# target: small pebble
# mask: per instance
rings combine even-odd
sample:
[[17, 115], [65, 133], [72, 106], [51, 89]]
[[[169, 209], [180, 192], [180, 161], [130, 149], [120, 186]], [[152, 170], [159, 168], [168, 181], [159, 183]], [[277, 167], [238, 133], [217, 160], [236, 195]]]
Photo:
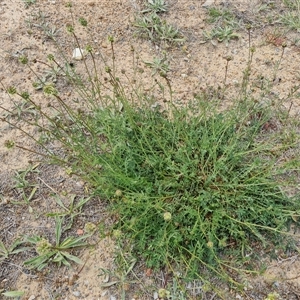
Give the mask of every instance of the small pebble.
[[74, 291], [72, 294], [76, 297], [81, 297], [81, 293], [78, 291]]

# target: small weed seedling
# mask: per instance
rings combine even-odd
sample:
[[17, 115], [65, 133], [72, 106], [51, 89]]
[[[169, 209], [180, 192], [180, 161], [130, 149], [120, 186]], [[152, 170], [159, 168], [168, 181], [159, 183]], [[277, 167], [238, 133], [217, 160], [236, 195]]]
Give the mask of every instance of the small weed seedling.
[[162, 76], [166, 76], [167, 72], [169, 72], [170, 71], [169, 64], [167, 60], [166, 53], [163, 58], [155, 57], [152, 62], [144, 62], [146, 66], [152, 69], [153, 70], [152, 75], [153, 76], [157, 74], [157, 73], [161, 75]]
[[36, 112], [35, 107], [25, 100], [24, 100], [19, 103], [14, 103], [14, 108], [10, 111], [12, 112], [7, 113], [6, 117], [9, 118], [17, 118], [17, 120], [22, 120], [27, 117], [30, 118], [35, 117], [37, 113]]
[[61, 212], [56, 212], [48, 213], [45, 215], [52, 217], [67, 217], [69, 220], [68, 224], [66, 225], [65, 230], [67, 230], [71, 228], [75, 217], [81, 213], [82, 207], [90, 200], [89, 196], [88, 198], [81, 198], [76, 204], [75, 201], [76, 195], [70, 195], [70, 203], [68, 207], [64, 205], [62, 201], [58, 195], [54, 195], [56, 203], [65, 211]]
[[68, 237], [61, 241], [61, 236], [63, 232], [62, 227], [63, 222], [65, 218], [55, 217], [56, 224], [55, 229], [55, 245], [52, 245], [48, 239], [39, 236], [27, 237], [26, 236], [25, 241], [35, 246], [35, 251], [39, 254], [35, 258], [29, 259], [24, 262], [24, 265], [30, 268], [39, 270], [40, 271], [50, 263], [52, 262], [57, 263], [60, 267], [62, 263], [64, 265], [71, 267], [69, 260], [79, 264], [83, 263], [79, 258], [75, 256], [70, 254], [69, 251], [75, 248], [79, 248], [84, 247], [88, 245], [86, 242], [82, 242], [90, 235], [84, 235], [80, 237]]
[[132, 283], [135, 283], [135, 281], [131, 281], [128, 277], [130, 273], [133, 273], [133, 269], [135, 266], [137, 261], [135, 257], [129, 256], [131, 257], [124, 257], [126, 256], [122, 248], [117, 249], [116, 262], [117, 267], [118, 265], [118, 270], [112, 271], [105, 269], [101, 268], [101, 272], [98, 276], [104, 276], [104, 280], [103, 284], [100, 285], [103, 287], [110, 287], [116, 285], [119, 287], [121, 300], [126, 300], [126, 290], [128, 290], [128, 285]]
[[24, 4], [26, 9], [30, 7], [31, 5], [36, 3], [36, 0], [23, 0]]
[[229, 10], [222, 10], [216, 7], [212, 7], [208, 9], [208, 16], [209, 16], [207, 20], [208, 23], [216, 23], [219, 25], [226, 25], [231, 24], [235, 22], [235, 17], [233, 13]]
[[166, 42], [172, 44], [183, 42], [184, 40], [178, 29], [171, 25], [166, 23], [166, 21], [162, 20], [155, 12], [150, 14], [141, 16], [136, 18], [134, 25], [137, 29], [137, 34], [143, 38], [149, 39], [155, 43]]
[[207, 40], [211, 40], [211, 42], [215, 45], [213, 41], [215, 39], [217, 39], [218, 42], [225, 42], [227, 46], [231, 39], [238, 39], [239, 37], [239, 35], [234, 32], [234, 28], [230, 27], [231, 26], [227, 26], [225, 27], [218, 27], [214, 28], [209, 32], [205, 32], [204, 30], [204, 35]]
[[147, 8], [141, 12], [144, 13], [151, 12], [154, 13], [160, 13], [167, 12], [168, 8], [168, 4], [163, 0], [148, 0], [147, 4], [146, 5]]
[[28, 167], [27, 169], [20, 171], [16, 172], [15, 179], [16, 185], [15, 183], [15, 188], [22, 191], [23, 202], [17, 201], [12, 201], [13, 204], [25, 204], [29, 206], [29, 210], [32, 212], [32, 208], [30, 206], [30, 202], [33, 198], [38, 188], [35, 182], [33, 184], [29, 178], [31, 174], [39, 172], [36, 168], [40, 165], [36, 163], [36, 165]]
[[9, 247], [6, 247], [2, 241], [0, 239], [0, 262], [3, 260], [7, 259], [10, 255], [16, 254], [27, 250], [31, 248], [27, 247], [18, 247], [23, 244], [24, 244], [24, 241], [20, 239], [16, 239]]

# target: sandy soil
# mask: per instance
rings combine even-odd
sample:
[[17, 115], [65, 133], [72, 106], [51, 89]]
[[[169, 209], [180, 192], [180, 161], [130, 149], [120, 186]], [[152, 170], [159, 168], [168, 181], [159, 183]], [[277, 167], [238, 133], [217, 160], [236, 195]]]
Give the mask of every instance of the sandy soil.
[[[114, 36], [118, 70], [125, 69], [130, 73], [132, 63], [130, 50], [132, 45], [140, 55], [139, 66], [145, 68], [143, 61], [150, 61], [155, 57], [162, 57], [163, 51], [167, 50], [170, 66], [169, 76], [174, 90], [174, 99], [179, 103], [191, 98], [194, 93], [224, 86], [226, 57], [231, 56], [226, 82], [228, 90], [223, 105], [232, 100], [236, 92], [236, 86], [241, 83], [243, 72], [247, 65], [249, 48], [248, 31], [239, 31], [239, 39], [231, 41], [228, 45], [221, 43], [204, 42], [203, 31], [209, 29], [207, 22], [207, 8], [203, 6], [205, 0], [170, 0], [169, 12], [165, 16], [166, 20], [180, 29], [186, 40], [182, 45], [165, 49], [148, 41], [135, 38], [132, 24], [135, 15], [141, 8], [141, 0], [76, 0], [72, 8], [74, 20], [83, 17], [87, 19], [92, 32], [93, 42], [108, 60], [111, 54], [107, 38], [108, 34]], [[1, 165], [0, 184], [0, 238], [6, 244], [10, 244], [18, 235], [34, 233], [50, 236], [54, 225], [53, 219], [45, 217], [45, 213], [59, 208], [53, 198], [53, 189], [67, 203], [73, 193], [77, 198], [89, 196], [86, 184], [82, 180], [68, 175], [65, 170], [39, 162], [35, 154], [16, 148], [11, 150], [4, 146], [7, 141], [14, 140], [27, 149], [32, 147], [32, 140], [22, 132], [18, 131], [4, 122], [0, 122], [0, 161]], [[18, 63], [18, 56], [27, 55], [30, 61], [46, 61], [47, 54], [59, 52], [41, 30], [47, 26], [58, 31], [57, 35], [60, 45], [71, 62], [75, 45], [73, 40], [65, 34], [65, 26], [72, 20], [65, 5], [68, 1], [40, 0], [26, 9], [23, 0], [0, 0], [0, 34], [2, 42], [0, 49], [0, 64], [2, 88], [0, 102], [1, 106], [14, 112], [14, 120], [20, 115], [30, 118], [33, 113], [28, 107], [20, 111], [17, 107], [21, 102], [8, 96], [4, 88], [13, 85], [22, 90], [28, 90], [35, 95], [35, 100], [43, 106], [47, 105], [48, 99], [32, 87], [34, 75]], [[100, 283], [107, 283], [114, 279], [100, 276], [102, 269], [114, 270], [114, 243], [107, 238], [102, 240], [95, 237], [90, 241], [95, 243], [94, 247], [77, 253], [85, 263], [84, 267], [75, 265], [72, 269], [53, 267], [42, 273], [28, 271], [22, 264], [22, 260], [28, 258], [25, 254], [0, 262], [0, 290], [22, 290], [26, 293], [21, 299], [84, 299], [88, 300], [105, 299], [121, 299], [120, 292], [113, 284], [111, 288], [102, 288]], [[299, 84], [300, 46], [298, 33], [280, 30], [279, 38], [275, 29], [264, 20], [265, 15], [259, 11], [260, 6], [271, 1], [240, 1], [215, 1], [214, 5], [231, 8], [241, 22], [254, 24], [251, 33], [251, 45], [256, 48], [253, 60], [252, 75], [252, 94], [257, 95], [262, 94], [261, 85], [268, 80], [271, 82], [270, 92], [264, 96], [269, 99], [280, 100], [286, 99], [282, 104], [291, 108], [291, 115], [298, 117], [300, 110], [300, 100], [296, 97], [288, 97], [291, 88]], [[300, 260], [298, 256], [282, 257], [278, 256], [277, 261], [271, 262], [265, 275], [258, 279], [249, 279], [249, 289], [243, 294], [233, 293], [232, 299], [263, 299], [268, 292], [277, 291], [282, 299], [300, 299]], [[15, 187], [15, 172], [24, 170], [37, 163], [36, 172], [31, 172], [28, 180], [38, 188], [29, 207], [25, 205], [14, 205], [11, 201], [22, 201], [22, 192]], [[105, 217], [105, 204], [99, 199], [94, 199], [83, 211], [71, 230], [75, 236], [86, 222], [97, 222]], [[148, 278], [141, 267], [138, 271], [141, 282], [131, 286], [126, 299], [132, 299], [142, 285], [150, 286], [148, 294], [136, 295], [134, 299], [153, 299], [154, 292], [163, 284], [156, 278]], [[62, 80], [57, 83], [66, 101], [74, 96], [72, 89]], [[90, 38], [84, 31], [80, 31], [79, 38], [83, 45], [90, 43]], [[32, 68], [41, 75], [47, 67], [37, 62]], [[19, 120], [20, 127], [34, 136], [39, 134]], [[282, 12], [283, 7], [280, 0], [274, 2], [277, 7], [276, 14]], [[276, 72], [277, 65], [282, 56], [282, 43], [286, 43], [283, 58]], [[79, 68], [82, 61], [73, 61]]]

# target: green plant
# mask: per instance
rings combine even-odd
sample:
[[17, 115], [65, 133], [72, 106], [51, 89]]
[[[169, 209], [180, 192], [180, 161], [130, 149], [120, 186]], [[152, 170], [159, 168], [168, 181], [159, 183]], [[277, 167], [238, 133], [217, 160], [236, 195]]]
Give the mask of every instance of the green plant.
[[26, 9], [30, 7], [31, 5], [36, 3], [36, 0], [23, 0], [24, 4]]
[[160, 13], [167, 12], [168, 10], [168, 4], [164, 1], [166, 0], [148, 0], [146, 4], [146, 9], [141, 12], [144, 13], [150, 12], [154, 13]]
[[[53, 85], [44, 86], [43, 91], [57, 101], [58, 118], [47, 111], [40, 110], [41, 116], [51, 124], [40, 129], [50, 139], [60, 143], [64, 153], [59, 155], [49, 151], [49, 156], [89, 182], [95, 193], [108, 202], [110, 214], [116, 222], [110, 232], [125, 244], [130, 241], [135, 254], [143, 258], [148, 268], [163, 269], [174, 273], [181, 269], [183, 279], [205, 281], [215, 275], [235, 286], [240, 284], [236, 279], [239, 273], [258, 273], [259, 267], [253, 248], [270, 253], [274, 249], [293, 249], [293, 240], [289, 238], [289, 226], [298, 220], [300, 210], [299, 195], [291, 196], [284, 191], [295, 184], [288, 175], [299, 171], [299, 162], [296, 156], [288, 162], [282, 159], [287, 150], [298, 147], [299, 140], [295, 134], [290, 141], [265, 131], [266, 125], [279, 115], [279, 122], [283, 129], [289, 120], [274, 104], [249, 97], [248, 89], [254, 48], [249, 46], [249, 62], [244, 73], [240, 95], [228, 109], [220, 109], [218, 92], [195, 95], [184, 107], [177, 107], [172, 101], [172, 91], [170, 81], [164, 76], [155, 82], [162, 90], [164, 82], [169, 87], [170, 97], [164, 97], [163, 108], [154, 109], [148, 101], [152, 93], [144, 90], [136, 90], [129, 80], [129, 92], [124, 87], [121, 78], [117, 76], [113, 37], [109, 37], [112, 54], [111, 65], [105, 61], [102, 71], [106, 73], [103, 83], [100, 78], [93, 50], [89, 47], [91, 68], [84, 59], [86, 78], [71, 69], [68, 77], [81, 97], [81, 109], [64, 102]], [[51, 245], [48, 240], [38, 237], [29, 238], [29, 242], [35, 245], [39, 256], [25, 263], [40, 270], [50, 261], [68, 264], [68, 259], [77, 260], [65, 253], [65, 247], [77, 244], [77, 240], [72, 238], [60, 242], [62, 220], [56, 214], [56, 246]], [[214, 33], [214, 37], [225, 41], [235, 34], [227, 27], [228, 34], [219, 35]], [[154, 35], [158, 32], [154, 25], [140, 26]], [[70, 25], [67, 29], [79, 46], [74, 27]], [[151, 17], [159, 26], [164, 22], [152, 13]], [[121, 273], [127, 275], [132, 268], [130, 264]], [[21, 60], [30, 68], [30, 63], [25, 57]], [[10, 94], [18, 94], [15, 88], [9, 88]], [[161, 68], [161, 60], [152, 65]], [[64, 207], [68, 215], [71, 209]], [[55, 59], [51, 55], [51, 60], [58, 65]], [[121, 76], [127, 73], [123, 70]]]
[[151, 13], [150, 15], [146, 15], [137, 17], [133, 25], [137, 28], [137, 34], [142, 37], [149, 39], [154, 42], [158, 42], [177, 43], [183, 42], [184, 40], [183, 36], [180, 34], [178, 29], [171, 25], [166, 23], [167, 22], [163, 20], [155, 13]]
[[225, 27], [218, 27], [214, 28], [209, 32], [204, 31], [204, 33], [203, 33], [206, 39], [209, 40], [217, 39], [218, 42], [225, 42], [227, 46], [231, 39], [238, 39], [239, 37], [239, 35], [234, 32], [234, 28], [230, 27], [231, 26], [227, 26]]
[[62, 264], [71, 267], [69, 260], [82, 265], [82, 261], [77, 257], [69, 253], [70, 250], [87, 246], [88, 245], [86, 242], [82, 242], [90, 235], [84, 235], [80, 237], [68, 237], [61, 241], [61, 237], [63, 232], [62, 227], [65, 218], [56, 217], [55, 219], [56, 223], [55, 228], [55, 243], [53, 246], [48, 239], [39, 236], [25, 237], [25, 242], [35, 246], [35, 250], [39, 255], [35, 257], [27, 260], [23, 263], [26, 267], [36, 269], [40, 271], [52, 262], [56, 263], [60, 266]]
[[19, 299], [19, 297], [21, 297], [26, 293], [22, 291], [8, 291], [6, 292], [1, 293], [2, 295], [7, 297]]
[[282, 2], [287, 6], [289, 10], [280, 17], [280, 21], [285, 25], [291, 29], [294, 30], [300, 31], [300, 1], [298, 0], [292, 1], [286, 0]]
[[9, 113], [8, 111], [6, 117], [10, 118], [14, 118], [15, 117], [19, 120], [23, 119], [27, 117], [32, 118], [36, 116], [36, 111], [34, 106], [29, 103], [25, 100], [24, 100], [19, 103], [14, 103], [14, 107]]
[[155, 57], [152, 62], [150, 62], [144, 61], [145, 65], [153, 70], [152, 75], [153, 76], [157, 74], [157, 73], [161, 75], [162, 76], [166, 76], [167, 72], [169, 72], [170, 71], [169, 64], [167, 60], [166, 54], [165, 53], [163, 58]]
[[[129, 255], [128, 256], [128, 252], [118, 251], [116, 253], [115, 261], [117, 264], [117, 269], [112, 271], [102, 268], [99, 276], [103, 276], [108, 279], [100, 286], [105, 287], [103, 288], [110, 287], [116, 285], [120, 290], [120, 297], [122, 300], [126, 300], [126, 291], [129, 284], [138, 282], [137, 274], [136, 276], [133, 271], [137, 261], [137, 259]], [[128, 277], [133, 273], [137, 280], [130, 280]], [[124, 246], [120, 245], [122, 247]]]
[[292, 9], [299, 9], [300, 5], [300, 1], [298, 0], [282, 0], [283, 4], [289, 8]]
[[20, 239], [16, 239], [9, 247], [6, 247], [2, 241], [0, 239], [0, 262], [3, 260], [7, 259], [11, 255], [19, 253], [25, 251], [29, 249], [28, 247], [18, 247], [23, 244], [24, 244], [24, 241]]
[[23, 199], [23, 201], [22, 202], [18, 201], [12, 201], [13, 204], [21, 204], [25, 203], [29, 206], [29, 210], [32, 211], [32, 209], [29, 204], [30, 204], [30, 202], [34, 196], [38, 188], [38, 187], [36, 183], [32, 183], [32, 181], [30, 178], [33, 174], [39, 172], [37, 168], [39, 166], [39, 162], [38, 164], [31, 166], [30, 166], [24, 170], [18, 171], [15, 174], [15, 178], [14, 176], [15, 182], [15, 188], [21, 191]]
[[208, 9], [208, 17], [207, 21], [210, 23], [219, 23], [221, 26], [223, 22], [225, 25], [232, 24], [234, 21], [235, 17], [233, 13], [229, 10], [225, 9], [220, 9], [216, 7], [211, 7], [209, 8]]
[[65, 230], [66, 230], [71, 228], [73, 224], [74, 218], [82, 213], [82, 209], [85, 204], [90, 200], [90, 197], [85, 198], [81, 198], [76, 204], [75, 201], [76, 195], [69, 195], [70, 202], [68, 207], [64, 205], [64, 204], [58, 195], [54, 195], [56, 203], [65, 211], [61, 212], [54, 212], [48, 213], [45, 215], [52, 217], [67, 217], [69, 220], [68, 224], [66, 225]]

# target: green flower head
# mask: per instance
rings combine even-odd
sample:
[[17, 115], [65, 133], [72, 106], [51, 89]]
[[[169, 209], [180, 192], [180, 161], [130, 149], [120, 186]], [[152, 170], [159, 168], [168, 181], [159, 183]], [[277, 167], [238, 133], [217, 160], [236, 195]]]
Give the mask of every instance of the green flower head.
[[79, 22], [82, 26], [86, 27], [88, 23], [87, 24], [87, 20], [81, 17], [80, 19], [79, 17]]
[[36, 247], [36, 251], [39, 255], [43, 255], [49, 252], [52, 247], [51, 243], [47, 240], [48, 239], [43, 238], [38, 242], [37, 241]]
[[163, 215], [164, 220], [166, 221], [170, 221], [172, 218], [172, 216], [170, 212], [165, 212]]
[[43, 88], [43, 90], [44, 94], [48, 95], [52, 95], [54, 96], [58, 95], [58, 91], [57, 90], [53, 85], [54, 84], [48, 84], [49, 85], [45, 85]]

